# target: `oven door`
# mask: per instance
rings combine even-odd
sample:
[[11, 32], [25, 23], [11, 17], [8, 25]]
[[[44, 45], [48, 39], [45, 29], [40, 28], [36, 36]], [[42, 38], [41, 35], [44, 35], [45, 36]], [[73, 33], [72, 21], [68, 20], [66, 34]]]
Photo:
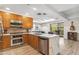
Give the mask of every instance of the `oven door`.
[[22, 38], [17, 38], [19, 39], [12, 39], [11, 42], [11, 46], [23, 44], [23, 42]]

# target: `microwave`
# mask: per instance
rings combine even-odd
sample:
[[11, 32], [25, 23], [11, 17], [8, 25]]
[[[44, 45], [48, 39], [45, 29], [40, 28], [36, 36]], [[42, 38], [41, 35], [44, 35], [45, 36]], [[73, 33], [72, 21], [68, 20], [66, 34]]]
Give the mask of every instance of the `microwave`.
[[22, 28], [22, 21], [18, 20], [11, 20], [10, 23], [10, 27], [13, 28]]

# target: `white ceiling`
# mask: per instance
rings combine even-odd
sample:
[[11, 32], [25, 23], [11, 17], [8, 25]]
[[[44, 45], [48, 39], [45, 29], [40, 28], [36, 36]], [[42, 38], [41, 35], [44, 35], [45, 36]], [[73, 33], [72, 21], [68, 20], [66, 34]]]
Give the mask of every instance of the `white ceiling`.
[[53, 7], [58, 11], [60, 12], [68, 10], [75, 7], [79, 6], [78, 4], [53, 4], [52, 7]]
[[[34, 21], [39, 23], [48, 22], [50, 21], [50, 22], [55, 21], [60, 21], [67, 20], [62, 16], [60, 15], [60, 11], [61, 12], [74, 8], [79, 6], [78, 4], [49, 4], [51, 5], [47, 4], [46, 5], [44, 4], [30, 4], [32, 5], [26, 4], [9, 4], [11, 5], [7, 4], [3, 4], [3, 6], [1, 3], [0, 8], [2, 10], [11, 11], [12, 12], [23, 15], [28, 16], [30, 16], [34, 18]], [[46, 15], [37, 15], [37, 13], [46, 13]], [[6, 8], [10, 8], [10, 10], [6, 10]], [[53, 20], [51, 21], [51, 19], [55, 19]], [[35, 9], [35, 10], [34, 11], [34, 9]]]

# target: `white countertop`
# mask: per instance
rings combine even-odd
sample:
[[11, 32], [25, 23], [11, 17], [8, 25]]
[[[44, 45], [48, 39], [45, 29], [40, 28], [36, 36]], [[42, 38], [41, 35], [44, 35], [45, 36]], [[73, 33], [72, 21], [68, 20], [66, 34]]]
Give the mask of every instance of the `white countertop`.
[[42, 37], [52, 38], [53, 37], [59, 37], [59, 35], [53, 34], [46, 34], [46, 33], [44, 34], [40, 34], [40, 35], [32, 33], [28, 33], [30, 34]]
[[[24, 34], [31, 34], [37, 36], [50, 38], [54, 37], [58, 37], [60, 35], [52, 34], [43, 34], [39, 35], [34, 33], [21, 33]], [[12, 34], [3, 34], [3, 36], [10, 35]]]
[[52, 34], [43, 34], [38, 36], [50, 38], [54, 37], [58, 37], [60, 35]]

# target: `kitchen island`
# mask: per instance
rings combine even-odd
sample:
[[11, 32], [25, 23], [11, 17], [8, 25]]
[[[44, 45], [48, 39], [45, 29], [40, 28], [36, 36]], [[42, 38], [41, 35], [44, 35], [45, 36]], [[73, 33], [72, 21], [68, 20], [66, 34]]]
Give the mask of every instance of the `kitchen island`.
[[49, 55], [53, 55], [60, 54], [59, 41], [59, 36], [54, 34], [42, 34], [44, 35], [40, 35], [40, 37], [47, 38], [48, 38], [48, 46], [49, 44], [48, 49]]
[[54, 34], [40, 34], [28, 33], [31, 35], [38, 37], [38, 51], [44, 54], [49, 55], [53, 55], [60, 54], [59, 39], [59, 36]]

